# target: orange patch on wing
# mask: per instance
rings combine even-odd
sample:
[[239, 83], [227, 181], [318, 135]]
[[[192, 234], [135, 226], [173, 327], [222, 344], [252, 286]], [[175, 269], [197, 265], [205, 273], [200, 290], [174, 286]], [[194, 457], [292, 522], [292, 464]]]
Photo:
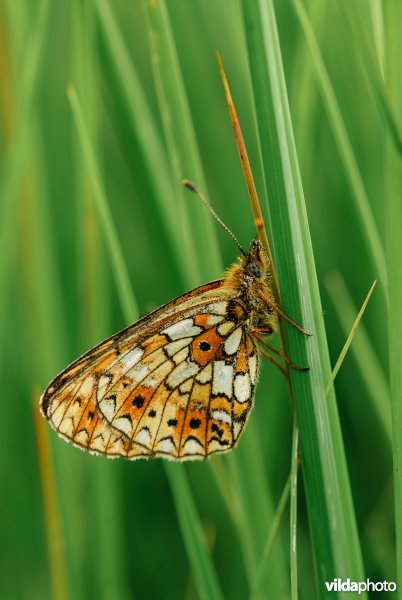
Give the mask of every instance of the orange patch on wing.
[[218, 397], [211, 398], [209, 409], [210, 412], [214, 410], [222, 410], [229, 414], [230, 416], [231, 412], [231, 402], [224, 396], [216, 396]]
[[99, 373], [105, 371], [110, 364], [118, 357], [117, 353], [113, 352], [111, 352], [106, 355], [94, 368], [94, 373]]
[[114, 337], [108, 339], [102, 343], [100, 344], [98, 348], [95, 348], [96, 352], [102, 352], [110, 346], [114, 344], [115, 342], [115, 336], [112, 336]]
[[[69, 379], [76, 373], [81, 369], [84, 367], [87, 362], [87, 360], [85, 360], [74, 366], [60, 376], [60, 383], [62, 383]], [[52, 393], [53, 387], [48, 389], [48, 393]]]
[[243, 419], [246, 415], [250, 407], [250, 402], [240, 403], [234, 400], [233, 405], [233, 415], [235, 419]]
[[141, 344], [141, 348], [145, 349], [144, 357], [167, 344], [167, 339], [165, 335], [156, 334]]
[[213, 360], [222, 342], [222, 337], [217, 333], [216, 328], [213, 328], [196, 337], [192, 343], [191, 346], [193, 360], [195, 360], [199, 365], [204, 367], [205, 365]]
[[77, 423], [74, 434], [78, 434], [80, 430], [85, 429], [88, 433], [89, 438], [91, 438], [98, 422], [102, 422], [103, 418], [101, 414], [95, 405], [94, 394], [92, 394], [85, 407], [84, 411], [82, 412], [80, 420]]
[[244, 341], [241, 342], [237, 356], [235, 370], [236, 373], [243, 373], [247, 371], [248, 370], [248, 366], [246, 358], [246, 353]]
[[247, 345], [246, 349], [247, 351], [247, 355], [250, 356], [254, 354], [254, 346], [252, 341], [250, 337], [248, 335], [246, 339], [247, 341]]
[[207, 313], [202, 313], [194, 316], [194, 324], [205, 329], [209, 329], [210, 325], [208, 323], [208, 319], [211, 315]]
[[177, 423], [169, 431], [174, 441], [176, 448], [179, 448], [180, 444], [181, 436], [183, 429], [185, 419], [186, 415], [186, 407], [189, 400], [189, 394], [181, 394], [177, 388], [172, 394], [169, 401], [169, 404], [173, 403], [177, 404], [178, 408], [173, 418]]
[[207, 444], [207, 452], [209, 453], [215, 451], [223, 451], [231, 447], [233, 443], [233, 437], [231, 427], [228, 423], [222, 421], [217, 419], [208, 419]]
[[121, 354], [131, 349], [135, 346], [135, 342], [134, 344], [133, 339], [129, 339], [126, 341], [122, 342], [118, 344], [118, 348]]
[[133, 422], [137, 421], [140, 419], [150, 403], [154, 390], [153, 388], [142, 386], [137, 386], [133, 391], [132, 389], [124, 402], [116, 413], [115, 418], [123, 414], [128, 413], [131, 415]]
[[195, 383], [194, 386], [189, 403], [183, 429], [182, 440], [182, 447], [188, 437], [193, 436], [200, 440], [203, 447], [206, 433], [206, 415], [209, 401], [210, 385], [208, 384], [203, 385]]

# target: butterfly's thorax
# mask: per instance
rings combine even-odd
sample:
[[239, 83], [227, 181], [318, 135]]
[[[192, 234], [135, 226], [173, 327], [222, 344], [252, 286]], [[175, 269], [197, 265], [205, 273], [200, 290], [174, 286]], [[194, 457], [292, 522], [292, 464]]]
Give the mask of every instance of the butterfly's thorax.
[[269, 260], [260, 242], [254, 240], [251, 245], [250, 250], [235, 264], [228, 270], [225, 280], [224, 285], [236, 289], [240, 294], [240, 299], [245, 306], [248, 317], [248, 325], [250, 330], [256, 329], [265, 331], [269, 333], [276, 330], [277, 320], [276, 316], [272, 309], [262, 298], [259, 293], [268, 298], [273, 299], [270, 280]]

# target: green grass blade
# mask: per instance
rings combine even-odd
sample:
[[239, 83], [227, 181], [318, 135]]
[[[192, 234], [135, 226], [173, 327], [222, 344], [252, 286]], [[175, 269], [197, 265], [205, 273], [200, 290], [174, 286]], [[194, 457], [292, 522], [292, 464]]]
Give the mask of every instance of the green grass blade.
[[[314, 139], [312, 132], [320, 100], [309, 50], [302, 35], [299, 35], [296, 42], [295, 56], [288, 84], [289, 101], [292, 113], [293, 128], [299, 154], [299, 158], [303, 179], [303, 185], [306, 197], [310, 197], [316, 178], [316, 158], [314, 150]], [[319, 42], [325, 37], [325, 28], [329, 25], [326, 16], [327, 7], [319, 0], [309, 0], [309, 17], [317, 36], [320, 35]]]
[[[389, 274], [389, 306], [388, 321], [390, 383], [393, 429], [393, 452], [395, 511], [397, 581], [402, 582], [402, 424], [402, 313], [401, 309], [402, 287], [402, 272], [400, 264], [402, 253], [402, 238], [400, 232], [400, 225], [402, 221], [402, 169], [400, 157], [395, 151], [390, 140], [388, 140], [387, 149], [387, 224], [387, 259]], [[396, 113], [401, 115], [402, 107], [402, 72], [400, 59], [402, 55], [402, 40], [400, 34], [400, 25], [402, 21], [402, 4], [397, 0], [391, 0], [384, 4], [384, 15], [386, 35], [386, 82], [389, 95]], [[402, 586], [398, 585], [398, 597], [402, 599]]]
[[264, 571], [270, 569], [269, 559], [274, 543], [277, 534], [279, 529], [290, 493], [290, 486], [291, 476], [289, 476], [288, 480], [287, 480], [281, 495], [272, 523], [269, 533], [267, 537], [261, 557], [257, 568], [250, 598], [256, 600], [261, 597], [261, 584]]
[[197, 262], [187, 265], [186, 280], [187, 285], [193, 285], [200, 280], [206, 280], [217, 273], [222, 272], [222, 263], [217, 243], [215, 224], [208, 213], [196, 197], [191, 197], [186, 189], [178, 184], [184, 179], [189, 179], [195, 182], [198, 187], [206, 192], [206, 185], [191, 116], [174, 41], [168, 12], [164, 0], [155, 3], [148, 0], [143, 1], [148, 20], [152, 61], [159, 104], [163, 122], [165, 137], [177, 191], [182, 249], [182, 253], [190, 259], [194, 254], [194, 240], [203, 240], [203, 244], [208, 248], [208, 261], [204, 261], [200, 252]]
[[[184, 168], [177, 172], [179, 155], [170, 158], [174, 168], [168, 163], [163, 143], [134, 65], [131, 60], [124, 40], [119, 30], [112, 8], [107, 0], [100, 0], [97, 6], [100, 21], [123, 95], [132, 128], [140, 144], [152, 187], [175, 253], [175, 258], [182, 271], [186, 273], [186, 278], [189, 285], [194, 286], [201, 280], [210, 278], [212, 267], [218, 271], [222, 269], [210, 221], [202, 207], [189, 208], [190, 202], [181, 185], [181, 180], [192, 172], [200, 181], [200, 186], [203, 180], [198, 159], [194, 154], [195, 142], [194, 137], [191, 133], [185, 144], [187, 161], [191, 159], [191, 165], [196, 164], [195, 168]], [[205, 262], [194, 261], [194, 251], [191, 247], [192, 239], [199, 239], [200, 230], [204, 232], [212, 248], [210, 270], [205, 268]], [[181, 89], [179, 95], [180, 105], [173, 104], [173, 110], [183, 118], [187, 117], [187, 128], [179, 127], [178, 131], [192, 131], [188, 113]], [[169, 68], [162, 73], [164, 79], [171, 80]], [[161, 10], [159, 6], [151, 11], [159, 16]], [[174, 140], [170, 145], [171, 151], [175, 153]], [[166, 43], [170, 48], [173, 42], [169, 38]], [[165, 105], [162, 109], [162, 116], [168, 110]], [[189, 212], [196, 216], [189, 220]], [[178, 235], [178, 217], [181, 235]], [[173, 77], [177, 76], [177, 64], [175, 70]], [[162, 54], [163, 61], [169, 58]], [[185, 240], [186, 246], [183, 252], [183, 245]], [[163, 17], [166, 22], [166, 10]], [[173, 136], [178, 133], [173, 129]]]
[[285, 330], [290, 358], [298, 364], [310, 364], [309, 373], [291, 373], [292, 387], [298, 414], [302, 455], [302, 463], [316, 567], [318, 597], [325, 597], [325, 582], [337, 577], [353, 577], [359, 580], [363, 578], [363, 570], [340, 428], [334, 394], [326, 402], [324, 384], [331, 373], [316, 273], [290, 118], [275, 16], [272, 2], [255, 2], [243, 0], [243, 6], [251, 72], [270, 209], [272, 247], [280, 284], [284, 312], [315, 334], [309, 339], [287, 326]]
[[[234, 486], [243, 507], [243, 517], [238, 528], [238, 534], [241, 542], [245, 565], [251, 591], [257, 576], [260, 559], [266, 540], [266, 531], [270, 530], [274, 519], [275, 513], [272, 491], [268, 484], [263, 457], [261, 443], [255, 423], [251, 421], [247, 427], [247, 435], [242, 440], [242, 444], [235, 454], [231, 453], [225, 459]], [[283, 594], [287, 596], [289, 586], [288, 582], [287, 569], [282, 541], [278, 535], [276, 551], [271, 558], [270, 571], [261, 570], [260, 588], [264, 590], [267, 595], [272, 596]]]
[[60, 519], [60, 512], [53, 472], [53, 466], [51, 463], [51, 457], [50, 446], [47, 435], [48, 434], [45, 423], [40, 414], [37, 400], [39, 393], [35, 390], [33, 397], [35, 405], [34, 410], [34, 418], [38, 450], [39, 468], [42, 487], [42, 491], [44, 508], [44, 519], [46, 526], [46, 532], [48, 551], [48, 557], [52, 587], [52, 597], [56, 600], [66, 600], [69, 596], [67, 582], [66, 565], [64, 547]]
[[[351, 351], [358, 366], [361, 378], [364, 382], [379, 421], [384, 430], [390, 449], [392, 445], [392, 425], [390, 407], [390, 393], [388, 383], [382, 367], [379, 362], [376, 353], [362, 322], [359, 327], [359, 334], [354, 340]], [[355, 317], [357, 310], [342, 277], [336, 273], [329, 273], [326, 278], [325, 282], [345, 336], [349, 333], [351, 324]]]
[[372, 24], [375, 50], [378, 65], [382, 78], [384, 78], [385, 65], [384, 50], [384, 19], [382, 2], [376, 0], [370, 3], [370, 12]]
[[226, 466], [223, 461], [223, 457], [217, 456], [210, 463], [210, 468], [216, 484], [224, 500], [226, 509], [230, 515], [235, 525], [238, 527], [244, 518], [243, 511], [243, 506], [235, 488], [228, 474]]
[[113, 224], [111, 213], [100, 175], [100, 172], [86, 130], [85, 122], [83, 116], [74, 87], [70, 85], [68, 88], [68, 95], [79, 135], [87, 167], [94, 189], [94, 196], [107, 243], [110, 252], [116, 284], [122, 304], [123, 311], [128, 322], [132, 321], [134, 316], [139, 314], [139, 310], [132, 289], [127, 269], [117, 234]]
[[365, 187], [346, 128], [334, 91], [312, 28], [301, 0], [292, 0], [297, 15], [311, 53], [318, 85], [328, 114], [329, 121], [339, 148], [340, 155], [356, 202], [356, 207], [362, 223], [362, 232], [366, 239], [368, 251], [371, 255], [376, 269], [384, 290], [387, 294], [387, 272], [384, 247], [377, 228]]
[[352, 328], [344, 345], [342, 349], [335, 365], [332, 371], [331, 376], [329, 380], [325, 389], [325, 393], [328, 394], [330, 390], [334, 383], [335, 379], [348, 351], [359, 326], [362, 317], [364, 313], [372, 293], [376, 284], [376, 279], [372, 285], [355, 320], [353, 324]]
[[293, 429], [291, 464], [290, 485], [290, 557], [291, 579], [291, 596], [292, 600], [297, 600], [298, 594], [298, 576], [297, 553], [297, 496], [298, 488], [297, 484], [298, 480], [299, 448], [299, 432], [296, 418], [294, 418]]
[[217, 600], [224, 599], [206, 546], [205, 535], [202, 529], [185, 472], [182, 465], [176, 465], [172, 463], [166, 463], [165, 467], [171, 487], [188, 554], [191, 561], [192, 572], [197, 585], [197, 590], [200, 596], [204, 600]]
[[[4, 117], [12, 122], [15, 118], [13, 134], [3, 156], [0, 171], [0, 284], [1, 290], [7, 290], [8, 286], [7, 281], [13, 273], [11, 256], [13, 255], [12, 246], [14, 240], [18, 187], [21, 182], [21, 177], [29, 146], [29, 133], [32, 123], [34, 108], [39, 92], [39, 79], [41, 62], [43, 57], [51, 4], [49, 0], [42, 0], [36, 7], [33, 24], [23, 52], [24, 60], [17, 81], [16, 114], [8, 114]], [[6, 314], [4, 303], [7, 299], [7, 293], [3, 292], [0, 299], [0, 314]]]
[[[364, 4], [359, 7], [358, 3], [341, 1], [338, 6], [348, 21], [350, 26], [351, 37], [354, 41], [359, 52], [366, 72], [368, 83], [371, 87], [378, 111], [380, 115], [384, 120], [387, 125], [392, 140], [398, 153], [402, 154], [402, 136], [399, 124], [388, 99], [381, 70], [381, 63], [375, 54], [374, 33], [371, 29], [370, 24], [369, 15], [367, 15], [367, 8]], [[370, 31], [373, 35], [373, 39], [369, 38]]]

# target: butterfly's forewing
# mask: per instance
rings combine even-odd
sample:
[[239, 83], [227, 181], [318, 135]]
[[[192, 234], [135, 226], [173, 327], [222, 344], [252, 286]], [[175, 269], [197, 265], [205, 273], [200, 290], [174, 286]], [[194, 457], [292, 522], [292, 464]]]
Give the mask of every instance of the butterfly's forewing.
[[41, 401], [42, 410], [54, 428], [66, 439], [91, 452], [135, 459], [142, 456], [164, 456], [172, 459], [203, 458], [213, 453], [229, 450], [237, 441], [252, 404], [258, 369], [256, 348], [246, 328], [247, 314], [236, 289], [225, 286], [223, 281], [217, 281], [200, 287], [162, 307], [100, 345], [79, 359], [55, 379], [46, 390]]

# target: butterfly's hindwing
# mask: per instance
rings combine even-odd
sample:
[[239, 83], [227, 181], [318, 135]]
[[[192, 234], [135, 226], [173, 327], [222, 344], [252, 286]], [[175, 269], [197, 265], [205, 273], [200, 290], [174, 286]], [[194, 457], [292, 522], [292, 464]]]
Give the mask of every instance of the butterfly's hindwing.
[[178, 460], [207, 457], [211, 454], [228, 450], [235, 444], [246, 421], [253, 400], [258, 367], [256, 348], [247, 328], [247, 314], [236, 289], [221, 286], [221, 282], [214, 282], [189, 293], [165, 306], [103, 343], [74, 363], [50, 384], [42, 399], [42, 409], [53, 426], [64, 438], [91, 452], [130, 458], [145, 456], [163, 456]]

